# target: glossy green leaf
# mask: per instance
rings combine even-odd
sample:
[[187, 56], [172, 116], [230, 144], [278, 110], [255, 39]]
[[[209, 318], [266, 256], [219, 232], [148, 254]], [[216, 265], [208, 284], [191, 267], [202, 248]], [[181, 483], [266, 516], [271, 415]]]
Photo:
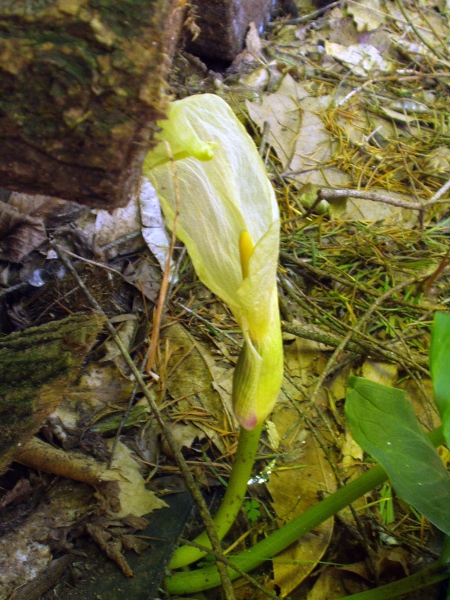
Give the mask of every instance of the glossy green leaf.
[[430, 367], [434, 391], [434, 399], [441, 417], [443, 424], [444, 435], [448, 445], [450, 445], [450, 313], [436, 312], [434, 318], [430, 354]]
[[346, 398], [346, 419], [355, 440], [365, 451], [376, 459], [387, 473], [396, 492], [437, 527], [450, 535], [450, 484], [447, 472], [437, 452], [418, 423], [412, 407], [401, 390], [384, 386], [362, 378], [352, 377], [349, 381]]

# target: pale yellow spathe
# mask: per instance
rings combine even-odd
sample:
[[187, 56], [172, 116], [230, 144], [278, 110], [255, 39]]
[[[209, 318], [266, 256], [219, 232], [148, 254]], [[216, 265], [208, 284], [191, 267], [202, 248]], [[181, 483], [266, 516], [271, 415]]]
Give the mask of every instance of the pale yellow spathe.
[[[236, 417], [243, 428], [250, 429], [267, 418], [277, 398], [283, 373], [283, 356], [276, 283], [276, 270], [278, 261], [280, 220], [274, 192], [254, 143], [225, 101], [211, 93], [191, 97], [172, 103], [167, 120], [157, 123], [164, 128], [157, 136], [162, 142], [146, 157], [144, 173], [152, 182], [159, 197], [168, 226], [173, 229], [177, 201], [175, 188], [178, 188], [178, 218], [176, 234], [186, 245], [199, 279], [228, 305], [242, 330], [245, 342], [234, 376], [233, 404]], [[169, 155], [175, 159], [176, 185]], [[243, 263], [241, 251], [246, 255]]]

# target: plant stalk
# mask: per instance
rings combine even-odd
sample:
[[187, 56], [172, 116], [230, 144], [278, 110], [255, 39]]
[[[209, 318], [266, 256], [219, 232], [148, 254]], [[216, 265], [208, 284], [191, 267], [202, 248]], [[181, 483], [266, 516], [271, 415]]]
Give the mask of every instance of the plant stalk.
[[[249, 549], [229, 559], [229, 563], [234, 564], [243, 572], [249, 572], [282, 551], [317, 526], [359, 498], [384, 482], [389, 477], [379, 465], [365, 473], [357, 479], [344, 486], [279, 529]], [[216, 566], [211, 566], [193, 571], [176, 573], [166, 579], [167, 591], [171, 594], [189, 594], [219, 586], [221, 582]], [[429, 434], [430, 441], [436, 446], [445, 443], [441, 427]], [[231, 568], [228, 568], [231, 580], [235, 579], [240, 575]]]
[[[230, 477], [224, 497], [218, 511], [213, 520], [219, 540], [223, 539], [233, 524], [243, 503], [254, 462], [263, 425], [262, 424], [249, 431], [241, 428], [239, 435], [238, 445]], [[202, 558], [206, 552], [194, 547], [185, 545], [177, 549], [169, 565], [169, 569], [177, 569], [188, 565]], [[211, 544], [205, 531], [193, 541], [199, 545], [210, 548]]]

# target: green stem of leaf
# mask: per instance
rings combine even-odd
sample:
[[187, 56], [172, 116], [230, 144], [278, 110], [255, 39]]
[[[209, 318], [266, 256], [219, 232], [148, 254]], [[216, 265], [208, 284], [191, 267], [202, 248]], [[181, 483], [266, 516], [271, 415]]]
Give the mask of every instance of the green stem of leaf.
[[[238, 446], [226, 492], [218, 511], [213, 520], [219, 540], [223, 539], [236, 519], [243, 502], [252, 470], [262, 429], [262, 424], [249, 431], [241, 428], [239, 436]], [[177, 569], [191, 564], [204, 556], [205, 552], [190, 546], [181, 546], [175, 553], [169, 566], [170, 569]], [[193, 542], [206, 547], [211, 547], [208, 537], [204, 531]]]
[[[235, 564], [242, 572], [249, 572], [282, 551], [295, 541], [344, 508], [385, 481], [387, 476], [383, 469], [379, 466], [372, 469], [326, 498], [249, 549], [229, 559], [230, 563]], [[176, 573], [166, 579], [167, 591], [171, 594], [188, 594], [220, 586], [220, 578], [216, 567], [212, 566], [192, 571]], [[444, 443], [442, 427], [429, 434], [430, 441], [436, 446]], [[229, 567], [230, 579], [236, 579], [239, 574]]]

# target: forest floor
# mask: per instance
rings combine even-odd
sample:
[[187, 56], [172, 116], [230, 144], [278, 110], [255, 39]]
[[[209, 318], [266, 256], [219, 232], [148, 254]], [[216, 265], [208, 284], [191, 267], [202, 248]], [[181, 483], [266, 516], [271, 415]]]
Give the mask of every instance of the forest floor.
[[[226, 100], [253, 137], [275, 188], [281, 212], [281, 251], [278, 275], [285, 355], [285, 376], [279, 401], [264, 430], [254, 474], [239, 521], [224, 542], [240, 552], [370, 467], [367, 457], [353, 439], [344, 417], [345, 392], [350, 374], [404, 390], [425, 430], [439, 426], [428, 365], [431, 325], [436, 311], [448, 311], [450, 292], [450, 105], [450, 11], [445, 1], [348, 0], [314, 12], [312, 6], [302, 8], [303, 17], [275, 20], [263, 35], [250, 28], [245, 49], [225, 71], [181, 50], [174, 59], [169, 89], [176, 99], [208, 91]], [[166, 563], [192, 510], [189, 495], [160, 428], [115, 343], [106, 333], [100, 335], [56, 410], [51, 413], [30, 452], [0, 477], [0, 599], [148, 598], [151, 584], [156, 597]], [[2, 288], [2, 334], [53, 323], [79, 312], [91, 312], [94, 307], [70, 272], [72, 266], [107, 316], [146, 379], [147, 386], [214, 511], [230, 471], [237, 440], [237, 426], [230, 410], [231, 377], [243, 339], [228, 309], [199, 282], [183, 248], [176, 246], [170, 279], [163, 277], [168, 241], [155, 195], [148, 181], [143, 181], [140, 195], [126, 207], [110, 213], [13, 193], [7, 202], [31, 218], [10, 241], [11, 264], [2, 264], [2, 281], [14, 270], [16, 289]], [[444, 540], [439, 531], [397, 497], [388, 483], [324, 523], [252, 575], [269, 593], [300, 600], [333, 600], [403, 578], [437, 559]], [[238, 579], [234, 589], [237, 599], [263, 599], [265, 593]], [[170, 531], [151, 529], [151, 524], [170, 527], [165, 501], [177, 515]], [[429, 600], [446, 597], [442, 587], [426, 588]], [[164, 547], [163, 553], [153, 565], [144, 558]], [[164, 312], [155, 326], [154, 313], [159, 298]], [[39, 443], [59, 451], [50, 459]], [[217, 589], [194, 598], [219, 598]]]

